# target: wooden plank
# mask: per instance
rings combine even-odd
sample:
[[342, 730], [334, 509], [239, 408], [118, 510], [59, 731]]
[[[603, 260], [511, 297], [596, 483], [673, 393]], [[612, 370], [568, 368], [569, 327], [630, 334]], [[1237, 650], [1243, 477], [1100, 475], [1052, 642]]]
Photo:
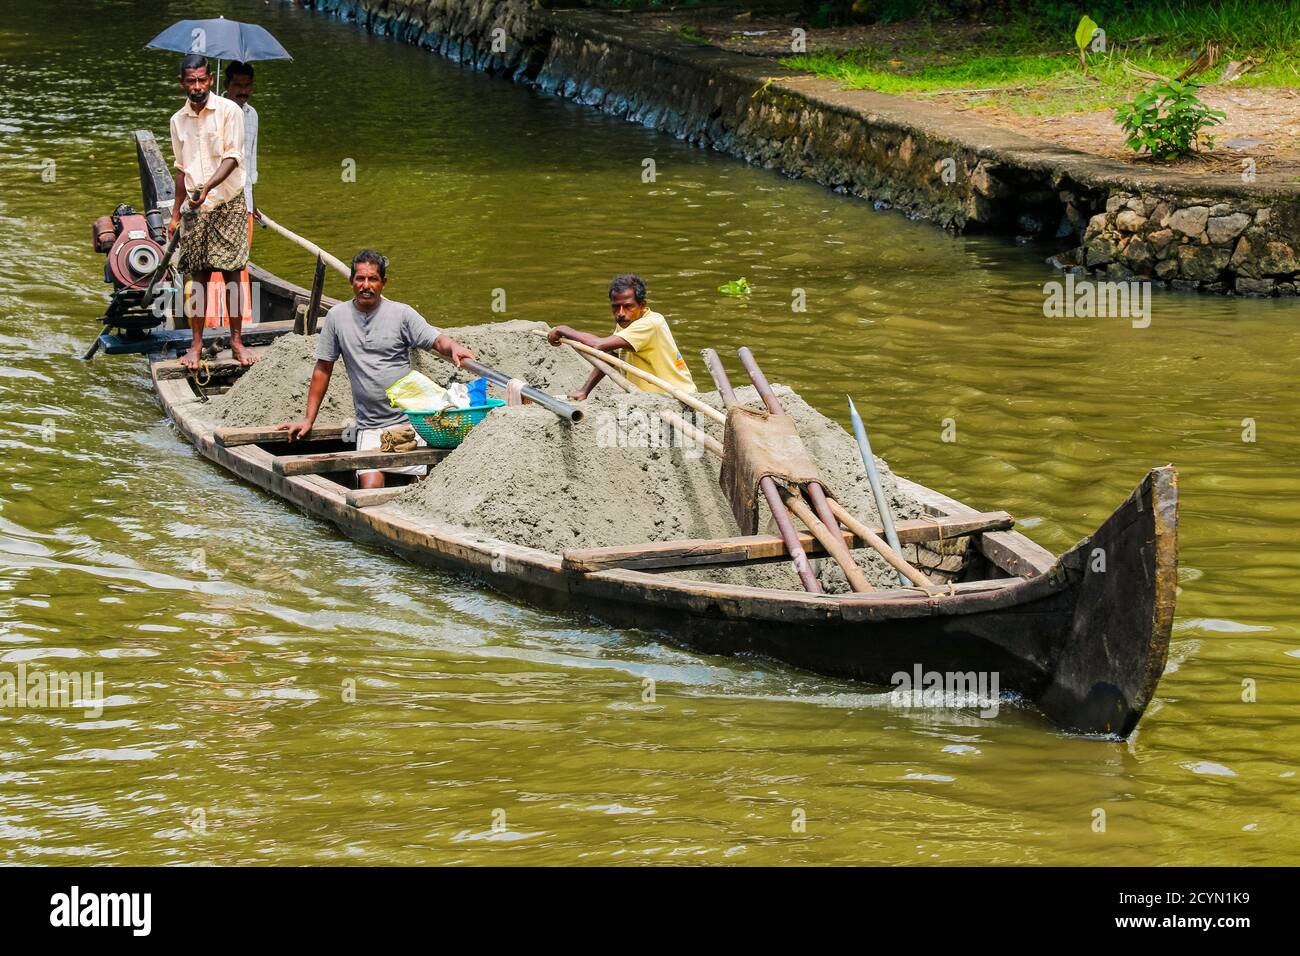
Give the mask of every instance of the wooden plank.
[[[975, 543], [978, 550], [996, 566], [1011, 576], [1034, 577], [1047, 573], [1055, 564], [1056, 556], [1018, 531], [999, 531], [980, 536]], [[895, 477], [900, 489], [919, 501], [931, 512], [945, 516], [969, 516], [977, 512], [972, 508], [932, 489], [896, 475]]]
[[356, 508], [372, 507], [384, 504], [398, 496], [408, 489], [410, 485], [395, 487], [389, 487], [374, 489], [359, 489], [349, 491], [344, 498], [349, 506]]
[[[190, 377], [192, 371], [182, 365], [179, 360], [164, 360], [155, 364], [155, 370], [156, 378], [161, 381], [183, 379]], [[213, 380], [236, 373], [242, 373], [245, 367], [232, 359], [219, 359], [214, 361], [208, 360], [208, 371]]]
[[[562, 564], [566, 570], [588, 573], [616, 568], [641, 570], [678, 568], [702, 565], [727, 565], [788, 559], [788, 552], [780, 536], [753, 535], [724, 539], [698, 539], [651, 543], [607, 548], [565, 551]], [[1015, 520], [1005, 512], [967, 514], [957, 518], [920, 519], [898, 522], [896, 528], [901, 545], [982, 533], [1010, 528]], [[810, 555], [826, 552], [810, 533], [800, 534], [800, 543]], [[843, 539], [850, 548], [866, 548], [866, 542], [846, 530]]]
[[984, 536], [980, 542], [979, 547], [983, 554], [996, 565], [1013, 576], [1032, 577], [1048, 573], [1057, 561], [1056, 556], [1049, 551], [1018, 532], [1000, 532]]
[[[226, 447], [248, 444], [275, 442], [289, 442], [288, 431], [271, 427], [224, 427], [216, 429], [214, 436], [217, 444]], [[295, 440], [297, 441], [343, 440], [344, 426], [316, 426], [307, 435]]]
[[450, 450], [434, 448], [419, 448], [406, 452], [346, 451], [342, 452], [283, 456], [275, 457], [272, 470], [278, 475], [291, 476], [364, 469], [386, 468], [436, 464], [446, 457]]

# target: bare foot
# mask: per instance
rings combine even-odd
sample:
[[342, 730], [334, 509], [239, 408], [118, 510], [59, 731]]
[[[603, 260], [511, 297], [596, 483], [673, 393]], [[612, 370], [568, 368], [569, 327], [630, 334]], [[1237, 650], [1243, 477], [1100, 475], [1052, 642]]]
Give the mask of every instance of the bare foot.
[[182, 366], [188, 369], [197, 370], [199, 363], [199, 350], [196, 348], [190, 348], [180, 359]]
[[241, 365], [247, 367], [255, 364], [258, 360], [255, 354], [241, 343], [231, 343], [231, 349], [233, 358]]

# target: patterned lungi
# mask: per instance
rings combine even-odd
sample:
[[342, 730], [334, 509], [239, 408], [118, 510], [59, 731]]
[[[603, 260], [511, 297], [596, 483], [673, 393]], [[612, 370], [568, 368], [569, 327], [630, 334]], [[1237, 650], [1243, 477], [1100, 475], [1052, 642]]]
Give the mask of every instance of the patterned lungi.
[[210, 210], [201, 210], [194, 219], [186, 218], [186, 228], [179, 245], [179, 266], [182, 272], [188, 274], [213, 270], [238, 271], [246, 266], [249, 253], [249, 235], [248, 216], [244, 196], [240, 194]]

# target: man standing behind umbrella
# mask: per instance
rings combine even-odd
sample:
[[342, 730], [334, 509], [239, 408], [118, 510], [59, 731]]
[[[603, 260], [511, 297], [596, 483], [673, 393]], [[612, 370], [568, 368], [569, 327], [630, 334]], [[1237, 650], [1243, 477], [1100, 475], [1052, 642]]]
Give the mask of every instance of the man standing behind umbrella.
[[[256, 109], [248, 102], [254, 90], [254, 69], [251, 63], [232, 61], [225, 70], [226, 97], [234, 101], [242, 110], [245, 118], [244, 137], [244, 169], [245, 179], [244, 194], [248, 217], [249, 252], [251, 256], [254, 219], [260, 219], [260, 212], [255, 205], [253, 189], [258, 180], [258, 163], [257, 159], [259, 119]], [[240, 273], [240, 284], [244, 314], [251, 319], [253, 315], [250, 286], [247, 267]]]
[[[241, 342], [242, 311], [238, 279], [248, 260], [248, 216], [244, 195], [244, 113], [233, 101], [210, 93], [213, 77], [205, 56], [190, 53], [181, 60], [180, 81], [188, 100], [170, 119], [170, 132], [176, 170], [175, 187], [176, 195], [170, 227], [174, 231], [180, 223], [183, 196], [188, 195], [199, 212], [183, 235], [179, 247], [179, 267], [201, 288], [206, 288], [215, 271], [220, 273], [230, 321], [231, 354], [244, 366], [254, 364], [256, 358]], [[202, 347], [204, 314], [190, 315], [192, 345], [180, 361], [185, 367], [197, 368]]]

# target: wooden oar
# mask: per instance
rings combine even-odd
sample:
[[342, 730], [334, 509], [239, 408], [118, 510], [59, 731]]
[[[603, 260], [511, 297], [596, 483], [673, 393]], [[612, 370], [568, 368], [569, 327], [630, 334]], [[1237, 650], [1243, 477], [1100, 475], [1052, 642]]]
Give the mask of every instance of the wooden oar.
[[314, 256], [318, 256], [327, 264], [339, 272], [346, 278], [350, 278], [352, 272], [346, 264], [314, 243], [300, 236], [276, 222], [263, 212], [259, 221], [275, 232], [306, 250]]
[[[724, 414], [689, 394], [676, 388], [664, 380], [648, 372], [642, 370], [614, 356], [571, 339], [564, 339], [565, 343], [584, 354], [589, 355], [624, 372], [654, 384], [679, 401], [697, 410], [720, 423], [726, 422]], [[542, 336], [548, 334], [536, 329], [535, 334]]]

